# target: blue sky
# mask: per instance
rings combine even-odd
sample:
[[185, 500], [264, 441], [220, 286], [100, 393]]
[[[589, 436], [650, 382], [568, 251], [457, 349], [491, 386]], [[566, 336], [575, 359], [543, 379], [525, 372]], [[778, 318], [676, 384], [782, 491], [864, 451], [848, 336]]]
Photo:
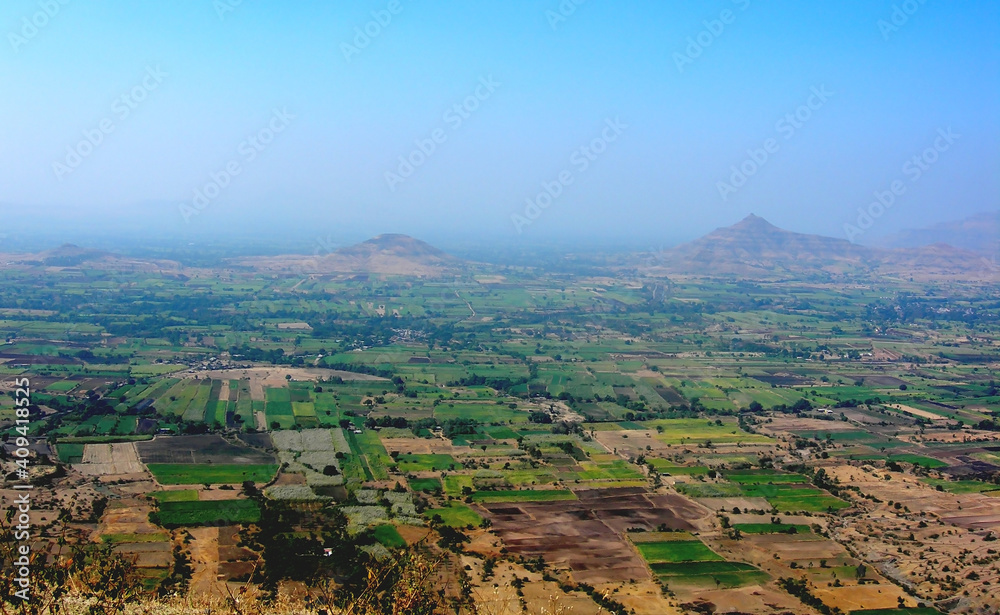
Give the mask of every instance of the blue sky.
[[[636, 238], [644, 247], [686, 239], [754, 212], [785, 228], [842, 237], [879, 192], [900, 181], [905, 189], [856, 241], [1000, 207], [1000, 7], [993, 1], [848, 0], [835, 3], [745, 0], [699, 2], [511, 0], [505, 2], [192, 0], [123, 3], [106, 0], [7, 0], [0, 12], [0, 213], [23, 229], [136, 229], [194, 237], [214, 233], [266, 232], [355, 237], [397, 231], [430, 238], [477, 237], [543, 242], [552, 237]], [[903, 169], [914, 156], [927, 157], [942, 129], [956, 136], [933, 152], [917, 180]], [[420, 162], [404, 178], [400, 157]], [[608, 121], [622, 128], [604, 143]], [[733, 169], [753, 170], [742, 183]]]

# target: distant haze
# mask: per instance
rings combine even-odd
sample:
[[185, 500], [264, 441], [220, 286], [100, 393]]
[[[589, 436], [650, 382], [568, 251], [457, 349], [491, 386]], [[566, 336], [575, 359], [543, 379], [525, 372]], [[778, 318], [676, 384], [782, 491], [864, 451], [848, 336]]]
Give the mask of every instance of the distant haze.
[[86, 244], [89, 237], [200, 244], [210, 241], [275, 241], [309, 254], [326, 241], [342, 245], [382, 233], [404, 233], [444, 246], [487, 241], [517, 245], [604, 242], [650, 250], [677, 244], [755, 213], [784, 228], [871, 244], [880, 238], [1000, 208], [1000, 5], [990, 1], [847, 0], [835, 3], [741, 0], [696, 2], [515, 0], [494, 2], [384, 0], [349, 2], [190, 0], [150, 3], [55, 0], [47, 15], [37, 0], [7, 0], [0, 9], [0, 217], [0, 250], [43, 237]]

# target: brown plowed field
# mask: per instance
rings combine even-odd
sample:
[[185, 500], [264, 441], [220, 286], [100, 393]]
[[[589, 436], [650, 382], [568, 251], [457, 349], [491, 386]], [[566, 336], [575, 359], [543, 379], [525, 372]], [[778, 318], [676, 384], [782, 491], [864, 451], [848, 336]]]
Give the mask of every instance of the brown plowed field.
[[577, 581], [592, 583], [649, 579], [649, 574], [643, 561], [623, 536], [626, 529], [636, 527], [655, 530], [661, 523], [673, 529], [689, 530], [696, 529], [692, 522], [704, 517], [706, 511], [696, 504], [675, 495], [651, 495], [637, 488], [578, 491], [576, 501], [488, 504], [484, 506], [493, 524], [508, 550], [529, 557], [543, 556], [546, 562], [560, 568], [569, 568]]

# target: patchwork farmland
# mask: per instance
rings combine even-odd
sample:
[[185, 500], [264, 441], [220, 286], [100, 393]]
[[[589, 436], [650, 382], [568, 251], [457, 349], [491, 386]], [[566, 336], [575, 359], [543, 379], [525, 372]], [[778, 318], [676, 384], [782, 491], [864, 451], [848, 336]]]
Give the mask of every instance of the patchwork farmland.
[[[175, 297], [241, 307], [240, 324], [223, 308], [136, 336], [112, 321], [68, 338], [41, 316], [8, 313], [0, 323], [11, 359], [0, 364], [7, 390], [24, 373], [33, 378], [32, 449], [40, 513], [136, 562], [145, 589], [169, 591], [183, 583], [206, 595], [251, 583], [289, 583], [294, 573], [337, 577], [334, 561], [379, 562], [413, 550], [440, 559], [442, 574], [469, 577], [470, 591], [485, 593], [501, 578], [513, 603], [537, 610], [555, 595], [581, 613], [751, 612], [756, 613], [973, 611], [988, 604], [1000, 574], [993, 540], [1000, 532], [1000, 436], [992, 308], [971, 289], [956, 285], [933, 309], [949, 305], [982, 319], [932, 326], [930, 317], [886, 324], [885, 292], [864, 286], [848, 289], [814, 280], [778, 288], [695, 279], [674, 281], [666, 300], [645, 285], [605, 276], [475, 272], [452, 280], [327, 276], [296, 281], [233, 271], [217, 278], [175, 278], [122, 272], [103, 309], [130, 305], [137, 288], [155, 287], [163, 313], [182, 309]], [[71, 297], [81, 288], [74, 275], [51, 272], [53, 285]], [[0, 419], [15, 419], [14, 399], [0, 398]], [[191, 580], [177, 576], [178, 562], [190, 562]], [[144, 315], [121, 314], [137, 328]], [[21, 274], [0, 269], [9, 285]]]

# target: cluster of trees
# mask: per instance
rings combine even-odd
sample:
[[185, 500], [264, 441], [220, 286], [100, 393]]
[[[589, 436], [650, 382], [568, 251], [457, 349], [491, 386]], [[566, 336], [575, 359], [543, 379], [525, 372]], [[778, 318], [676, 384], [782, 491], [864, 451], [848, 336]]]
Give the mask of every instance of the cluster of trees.
[[370, 429], [375, 427], [388, 428], [393, 428], [406, 429], [410, 427], [410, 421], [402, 417], [392, 417], [387, 415], [382, 417], [376, 418], [368, 417], [365, 422], [365, 426]]
[[786, 578], [779, 578], [778, 583], [779, 587], [797, 598], [806, 605], [815, 609], [824, 615], [839, 615], [843, 612], [837, 607], [829, 607], [809, 590], [808, 583], [804, 579]]
[[792, 405], [782, 404], [776, 405], [772, 407], [772, 411], [785, 413], [798, 414], [802, 412], [812, 410], [814, 406], [811, 401], [805, 398], [801, 398]]
[[1000, 322], [1000, 312], [987, 309], [979, 309], [966, 303], [945, 298], [919, 297], [906, 293], [900, 293], [894, 301], [878, 301], [865, 306], [864, 315], [866, 319], [875, 323], [888, 324], [913, 322], [922, 320], [936, 322], [960, 322], [969, 325], [994, 324]]
[[526, 377], [515, 378], [507, 377], [496, 377], [473, 374], [447, 383], [447, 386], [456, 387], [487, 386], [501, 392], [508, 393], [513, 388], [520, 385], [525, 384], [530, 380]]

